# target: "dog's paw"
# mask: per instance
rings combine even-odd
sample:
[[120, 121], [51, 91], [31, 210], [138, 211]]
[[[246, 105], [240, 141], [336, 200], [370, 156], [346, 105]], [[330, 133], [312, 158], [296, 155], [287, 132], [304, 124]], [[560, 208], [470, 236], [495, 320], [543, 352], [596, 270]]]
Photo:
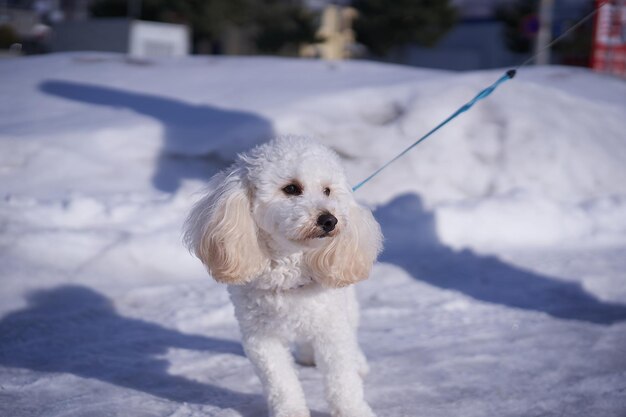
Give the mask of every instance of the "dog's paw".
[[310, 412], [308, 408], [304, 403], [300, 404], [286, 403], [281, 404], [277, 404], [270, 409], [270, 417], [311, 417]]
[[341, 410], [335, 410], [331, 413], [332, 417], [376, 417], [375, 413], [371, 409], [366, 403], [362, 403], [362, 404], [345, 408]]
[[310, 412], [308, 411], [284, 411], [286, 412], [281, 412], [273, 414], [272, 416], [275, 417], [311, 417]]
[[297, 343], [295, 347], [294, 354], [294, 358], [296, 362], [300, 365], [305, 366], [315, 366], [314, 348], [310, 344], [306, 343]]
[[303, 359], [296, 357], [295, 359], [296, 363], [302, 366], [309, 367], [315, 367], [316, 365], [314, 360]]
[[301, 357], [297, 355], [294, 355], [294, 356], [296, 363], [302, 366], [310, 367], [314, 367], [316, 365], [315, 362], [314, 358], [310, 357]]
[[359, 376], [364, 380], [369, 373], [370, 371], [370, 368], [367, 362], [362, 362], [364, 363], [359, 364], [358, 371]]
[[363, 379], [369, 374], [370, 370], [370, 368], [366, 358], [360, 351], [357, 357], [357, 369], [359, 376]]

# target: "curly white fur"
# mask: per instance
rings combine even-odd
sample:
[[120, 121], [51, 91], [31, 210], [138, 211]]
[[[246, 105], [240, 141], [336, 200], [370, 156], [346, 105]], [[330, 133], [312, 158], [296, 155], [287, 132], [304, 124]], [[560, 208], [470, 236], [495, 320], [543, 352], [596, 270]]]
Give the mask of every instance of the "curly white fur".
[[[289, 349], [289, 342], [296, 342], [296, 358], [303, 364], [316, 364], [324, 376], [327, 397], [333, 417], [373, 417], [374, 413], [364, 400], [362, 377], [367, 371], [367, 363], [357, 343], [358, 306], [352, 284], [367, 277], [381, 247], [381, 231], [370, 211], [356, 203], [337, 154], [306, 137], [281, 137], [240, 156], [230, 169], [213, 177], [208, 194], [195, 205], [185, 225], [185, 241], [217, 281], [227, 283], [243, 338], [244, 349], [262, 382], [272, 417], [310, 417]], [[319, 223], [322, 215], [333, 215], [337, 222], [334, 228]], [[297, 193], [288, 193], [284, 188], [293, 184]]]

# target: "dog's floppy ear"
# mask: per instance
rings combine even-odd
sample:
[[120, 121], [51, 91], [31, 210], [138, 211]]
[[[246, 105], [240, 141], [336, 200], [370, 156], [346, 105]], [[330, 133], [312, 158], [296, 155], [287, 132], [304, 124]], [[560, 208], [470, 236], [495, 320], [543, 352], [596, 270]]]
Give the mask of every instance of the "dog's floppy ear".
[[369, 210], [354, 203], [350, 209], [346, 225], [343, 226], [338, 235], [333, 238], [326, 246], [306, 253], [304, 257], [305, 262], [314, 280], [327, 287], [343, 287], [365, 279], [369, 276], [373, 264], [382, 246], [382, 236], [380, 227]]
[[234, 168], [229, 172], [219, 174], [210, 181], [213, 190], [196, 203], [185, 223], [184, 240], [187, 246], [205, 265], [210, 273], [217, 281], [230, 284], [243, 284], [261, 273], [267, 261], [258, 243], [257, 228], [251, 214], [250, 196], [243, 180], [243, 168]]

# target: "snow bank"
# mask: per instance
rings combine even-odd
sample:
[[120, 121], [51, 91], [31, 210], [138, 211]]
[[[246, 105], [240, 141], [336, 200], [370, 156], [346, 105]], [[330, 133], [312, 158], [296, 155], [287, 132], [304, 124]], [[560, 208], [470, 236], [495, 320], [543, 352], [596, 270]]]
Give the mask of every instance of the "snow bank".
[[[626, 89], [624, 83], [587, 72], [571, 71], [584, 80], [587, 88], [576, 92], [576, 84], [559, 83], [560, 77], [567, 77], [568, 69], [559, 68], [551, 72], [543, 69], [537, 74], [529, 67], [530, 77], [521, 76], [503, 85], [491, 96], [455, 120], [358, 191], [359, 197], [378, 205], [401, 192], [414, 192], [420, 195], [427, 209], [435, 213], [441, 239], [452, 246], [470, 246], [490, 244], [532, 245], [577, 244], [624, 241], [626, 226], [623, 203], [626, 192], [626, 174], [626, 148], [625, 133]], [[451, 76], [393, 88], [375, 89], [329, 98], [304, 106], [315, 117], [314, 122], [300, 120], [304, 130], [314, 123], [316, 133], [346, 156], [355, 182], [365, 177], [438, 123], [498, 77], [498, 72]], [[598, 100], [604, 90], [607, 94], [606, 100]], [[596, 86], [592, 96], [589, 92], [589, 85]], [[558, 88], [548, 82], [555, 78]]]
[[[458, 74], [362, 62], [331, 63], [286, 59], [196, 57], [136, 63], [118, 55], [76, 53], [0, 61], [1, 96], [0, 106], [0, 416], [261, 416], [267, 413], [260, 385], [238, 342], [239, 334], [225, 288], [209, 279], [201, 264], [182, 248], [180, 226], [207, 179], [230, 163], [237, 152], [279, 133], [313, 134], [339, 152], [355, 184], [501, 75], [497, 72]], [[357, 197], [372, 206], [386, 236], [385, 249], [369, 280], [359, 285], [363, 320], [359, 336], [372, 368], [366, 394], [374, 409], [383, 416], [518, 416], [523, 415], [622, 416], [626, 406], [623, 395], [626, 300], [624, 242], [626, 238], [625, 112], [626, 84], [588, 71], [565, 68], [526, 68], [514, 79], [358, 191]], [[313, 417], [327, 416], [321, 377], [315, 369], [299, 369]]]
[[[0, 123], [0, 142], [3, 182], [0, 192], [13, 195], [25, 192], [52, 198], [69, 198], [67, 192], [89, 196], [139, 192], [147, 181], [158, 191], [168, 193], [197, 189], [209, 176], [228, 165], [236, 154], [279, 133], [313, 134], [334, 148], [343, 156], [354, 184], [415, 140], [497, 78], [499, 71], [458, 74], [355, 62], [329, 64], [317, 61], [235, 58], [191, 58], [180, 61], [156, 61], [144, 66], [126, 62], [117, 55], [64, 54], [11, 61], [1, 69], [16, 80], [3, 86], [3, 93], [16, 97], [10, 107], [5, 105]], [[358, 191], [358, 197], [377, 207], [400, 193], [417, 193], [423, 201], [425, 209], [434, 213], [441, 240], [453, 246], [579, 244], [624, 242], [626, 227], [623, 204], [626, 193], [625, 89], [625, 83], [581, 69], [557, 68], [523, 68], [515, 79], [501, 86], [489, 99], [482, 101]]]

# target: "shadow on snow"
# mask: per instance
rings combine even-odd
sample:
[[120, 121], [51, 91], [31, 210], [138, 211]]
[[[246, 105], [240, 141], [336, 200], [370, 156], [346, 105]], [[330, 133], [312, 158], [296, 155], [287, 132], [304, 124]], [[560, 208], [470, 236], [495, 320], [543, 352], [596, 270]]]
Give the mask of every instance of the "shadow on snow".
[[196, 178], [207, 179], [219, 169], [226, 167], [231, 161], [222, 159], [216, 151], [227, 146], [231, 155], [244, 151], [255, 145], [272, 137], [273, 131], [270, 121], [253, 113], [241, 111], [221, 109], [207, 105], [186, 103], [175, 99], [159, 96], [94, 85], [65, 81], [50, 80], [41, 83], [38, 88], [46, 94], [80, 102], [119, 109], [129, 109], [140, 114], [154, 118], [165, 126], [164, 143], [152, 179], [153, 187], [166, 192], [175, 192], [184, 178]]
[[441, 243], [437, 237], [433, 215], [424, 210], [420, 197], [414, 194], [406, 194], [375, 210], [375, 216], [381, 225], [384, 235], [388, 237], [380, 261], [396, 264], [411, 274], [414, 278], [441, 288], [458, 291], [478, 300], [521, 309], [543, 312], [560, 319], [583, 321], [606, 325], [626, 320], [626, 306], [602, 301], [585, 291], [580, 284], [545, 276], [510, 265], [493, 256], [479, 255], [469, 250], [455, 251]]
[[246, 416], [252, 402], [264, 409], [266, 403], [260, 395], [246, 394], [217, 386], [199, 382], [168, 373], [169, 361], [156, 357], [166, 353], [169, 347], [243, 356], [243, 349], [238, 342], [203, 336], [186, 334], [145, 321], [121, 316], [117, 313], [109, 300], [97, 292], [83, 286], [63, 286], [53, 289], [33, 292], [28, 297], [29, 307], [9, 314], [0, 320], [0, 365], [29, 369], [35, 371], [69, 373], [85, 378], [91, 378], [146, 393], [173, 401], [213, 405], [218, 407], [239, 409]]

